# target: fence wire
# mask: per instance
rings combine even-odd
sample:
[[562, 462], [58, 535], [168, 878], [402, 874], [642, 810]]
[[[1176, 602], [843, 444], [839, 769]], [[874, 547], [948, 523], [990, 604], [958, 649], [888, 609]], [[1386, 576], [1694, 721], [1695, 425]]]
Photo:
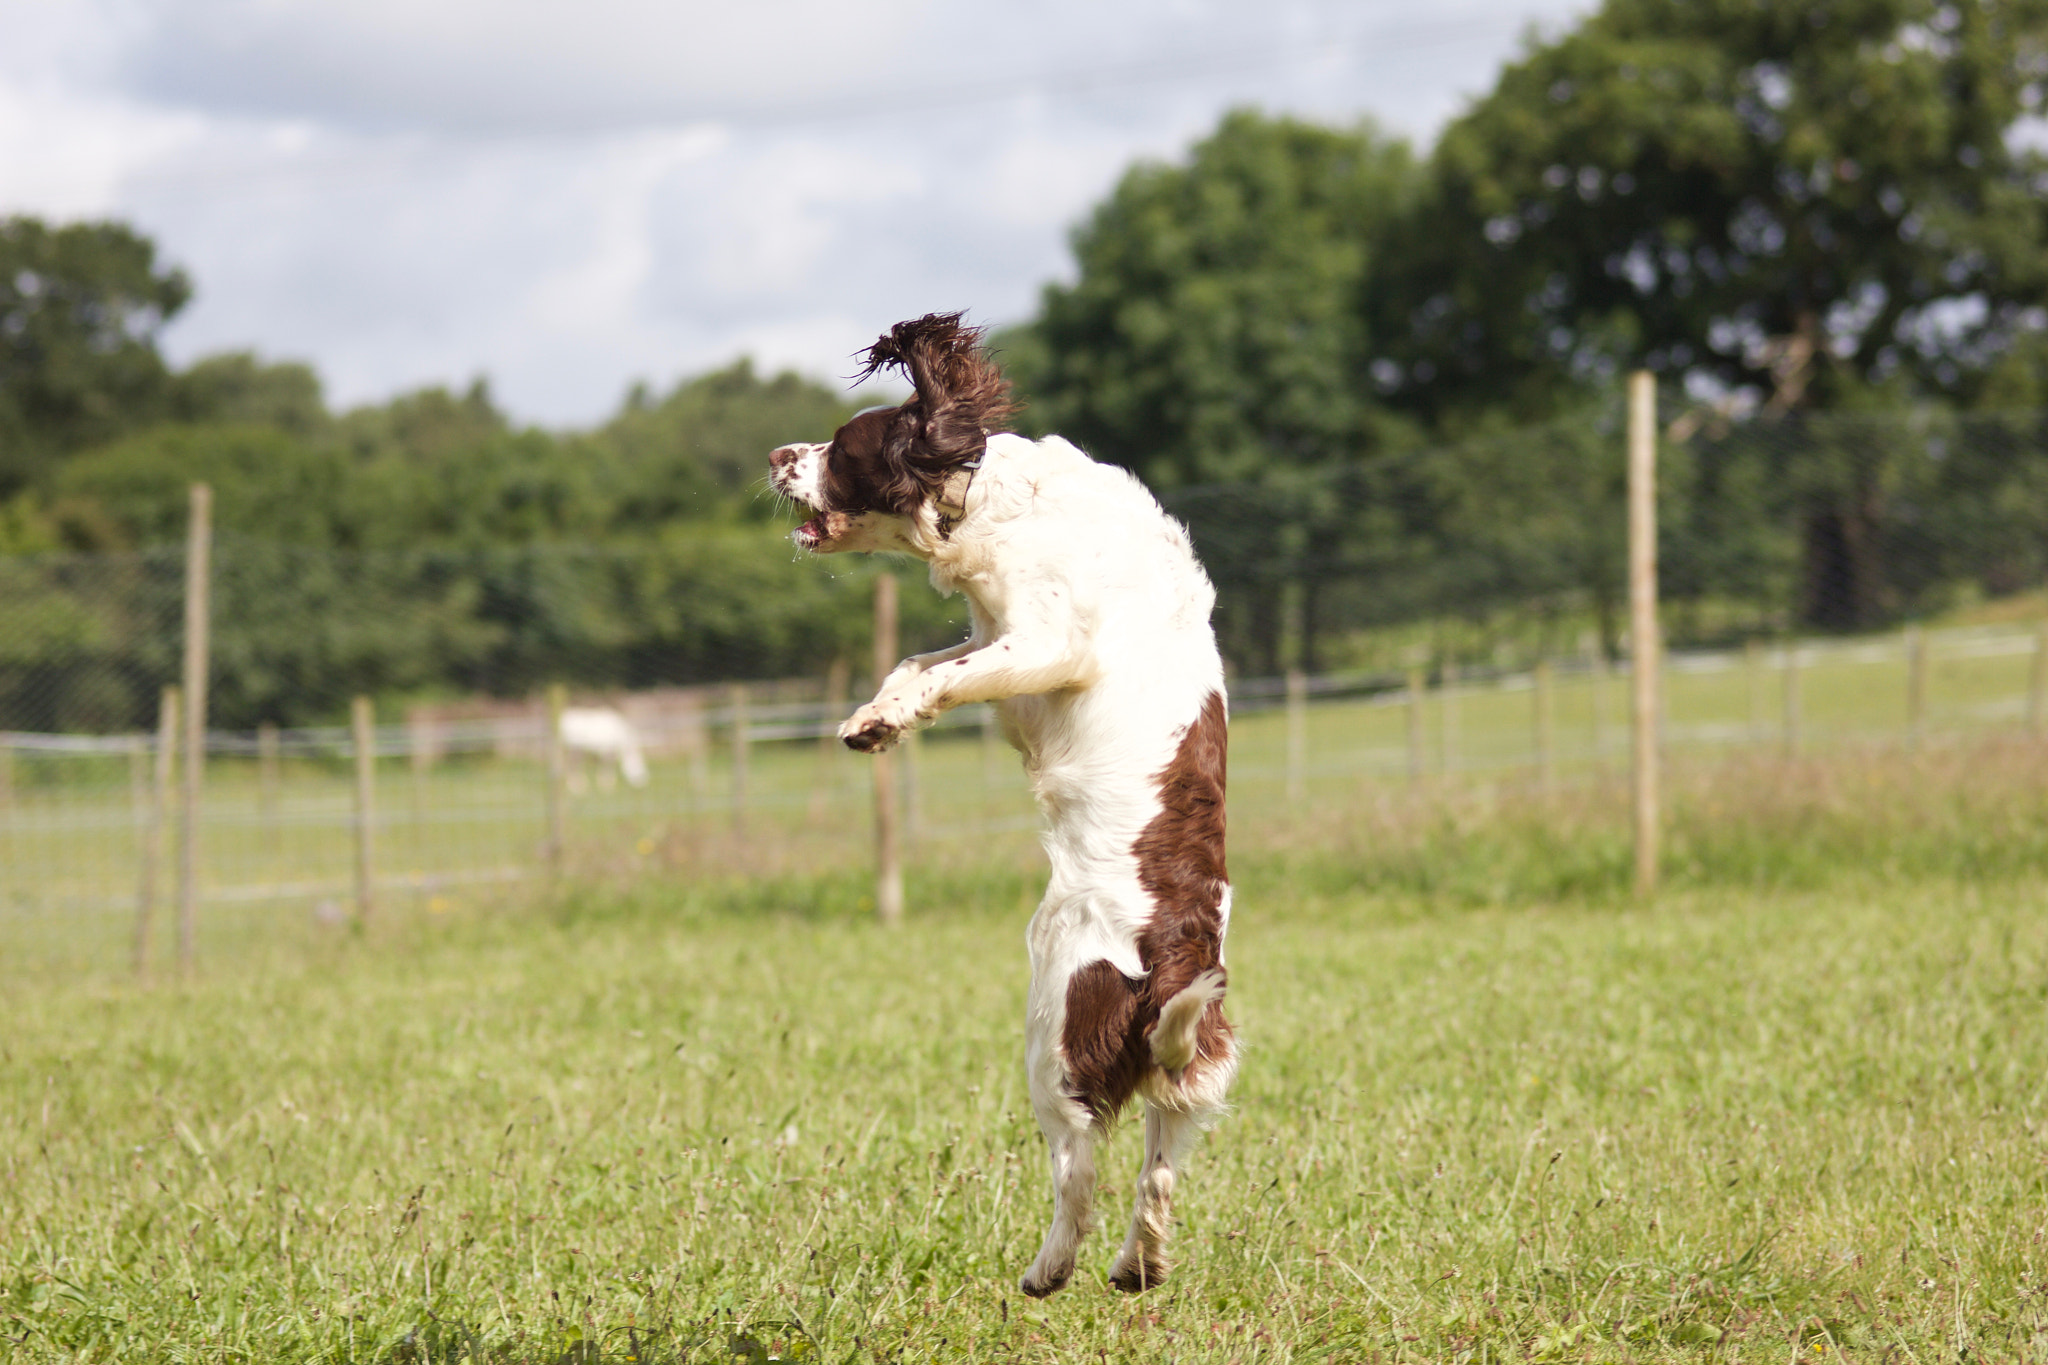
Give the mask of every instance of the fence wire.
[[[867, 863], [873, 769], [832, 741], [835, 726], [869, 691], [871, 569], [801, 563], [758, 545], [732, 556], [720, 536], [774, 537], [757, 526], [657, 545], [444, 547], [375, 556], [225, 536], [214, 549], [212, 699], [192, 874], [202, 943], [280, 923], [339, 924], [401, 901], [432, 913], [565, 874], [726, 876]], [[1217, 583], [1233, 672], [1232, 819], [1246, 822], [1449, 782], [1586, 783], [1625, 765], [1627, 691], [1618, 660], [1623, 548], [1619, 440], [1594, 421], [1281, 481], [1170, 492]], [[1680, 422], [1660, 451], [1663, 608], [1672, 652], [1661, 735], [1672, 755], [1821, 752], [1845, 744], [1929, 745], [2041, 732], [2048, 669], [2048, 422], [2040, 416], [1893, 415], [1761, 423]], [[184, 552], [0, 559], [0, 953], [57, 959], [166, 953], [178, 892], [179, 754], [159, 748], [159, 706], [180, 671]], [[1026, 850], [1037, 825], [1027, 790], [985, 707], [951, 713], [899, 764], [913, 860], [973, 860]], [[906, 592], [904, 653], [959, 638], [959, 608]], [[547, 698], [561, 684], [567, 706], [629, 741], [570, 743]], [[376, 698], [366, 754], [346, 720], [356, 696]]]

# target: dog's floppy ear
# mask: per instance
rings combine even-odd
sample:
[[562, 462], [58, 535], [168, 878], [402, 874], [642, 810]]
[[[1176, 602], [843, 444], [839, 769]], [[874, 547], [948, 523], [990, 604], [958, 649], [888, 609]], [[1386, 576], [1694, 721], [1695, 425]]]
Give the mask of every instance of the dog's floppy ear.
[[942, 478], [952, 469], [981, 455], [987, 431], [998, 429], [1015, 410], [1007, 380], [982, 347], [984, 329], [965, 325], [962, 312], [932, 314], [896, 325], [870, 348], [860, 376], [863, 380], [888, 365], [899, 369], [914, 383], [915, 397], [903, 407], [903, 419], [893, 424], [886, 442], [888, 456], [906, 463], [924, 479]]

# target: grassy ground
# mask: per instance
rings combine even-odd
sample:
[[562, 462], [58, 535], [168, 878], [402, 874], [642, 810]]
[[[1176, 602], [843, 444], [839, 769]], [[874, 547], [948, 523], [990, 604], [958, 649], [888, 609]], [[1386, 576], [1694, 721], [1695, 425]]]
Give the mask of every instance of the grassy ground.
[[0, 1006], [0, 1332], [21, 1360], [821, 1359], [826, 1360], [2048, 1360], [2048, 840], [2041, 751], [2009, 745], [1910, 757], [1878, 753], [1698, 774], [1676, 797], [1674, 890], [1654, 907], [1628, 903], [1618, 803], [1604, 787], [1548, 798], [1495, 786], [1247, 816], [1237, 843], [1232, 1005], [1249, 1049], [1235, 1114], [1201, 1146], [1182, 1189], [1174, 1282], [1137, 1300], [1102, 1285], [1138, 1157], [1134, 1124], [1106, 1156], [1105, 1222], [1070, 1290], [1042, 1305], [1014, 1291], [1050, 1210], [1044, 1163], [1019, 1074], [1022, 936], [1039, 877], [1024, 854], [930, 862], [911, 887], [917, 915], [893, 935], [865, 921], [857, 875], [690, 880], [622, 869], [578, 894], [508, 913], [480, 895], [439, 913], [394, 913], [367, 932], [270, 939], [211, 959], [208, 975], [183, 985], [9, 977]]

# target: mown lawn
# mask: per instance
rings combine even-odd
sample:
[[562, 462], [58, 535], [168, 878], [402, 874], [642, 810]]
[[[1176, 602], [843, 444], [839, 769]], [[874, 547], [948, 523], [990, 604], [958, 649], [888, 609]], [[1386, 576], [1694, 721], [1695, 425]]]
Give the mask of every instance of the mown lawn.
[[[485, 903], [228, 959], [187, 985], [7, 978], [0, 1007], [0, 1331], [21, 1361], [66, 1360], [1034, 1360], [2048, 1360], [2048, 889], [2034, 856], [1965, 877], [1935, 860], [1890, 864], [1825, 822], [1857, 817], [1837, 800], [1807, 821], [1767, 820], [1733, 842], [1836, 838], [1800, 876], [1692, 876], [1654, 907], [1514, 870], [1572, 854], [1570, 828], [1447, 815], [1384, 865], [1332, 838], [1240, 853], [1231, 1002], [1248, 1047], [1236, 1112], [1200, 1149], [1181, 1190], [1175, 1280], [1137, 1300], [1104, 1287], [1138, 1154], [1133, 1124], [1106, 1157], [1105, 1220], [1070, 1290], [1041, 1305], [1014, 1290], [1050, 1210], [1043, 1155], [1021, 1088], [1022, 931], [1038, 881], [1028, 862], [914, 882], [915, 917], [893, 934], [859, 916], [857, 876], [691, 885], [664, 879], [514, 910]], [[1482, 866], [1425, 886], [1398, 868], [1463, 857], [1508, 869], [1505, 905], [1459, 889], [1495, 884]]]

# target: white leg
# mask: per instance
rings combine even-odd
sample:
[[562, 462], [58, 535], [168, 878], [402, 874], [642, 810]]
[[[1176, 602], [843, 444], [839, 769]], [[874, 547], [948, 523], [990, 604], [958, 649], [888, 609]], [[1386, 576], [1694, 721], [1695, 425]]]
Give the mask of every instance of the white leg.
[[1034, 1297], [1045, 1297], [1066, 1285], [1073, 1271], [1078, 1245], [1089, 1229], [1096, 1177], [1094, 1157], [1096, 1134], [1083, 1109], [1063, 1093], [1040, 1094], [1034, 1073], [1033, 1100], [1048, 1146], [1054, 1185], [1054, 1215], [1038, 1255], [1019, 1283], [1023, 1292]]
[[1131, 1228], [1110, 1273], [1111, 1286], [1127, 1292], [1140, 1292], [1163, 1283], [1169, 1269], [1165, 1254], [1176, 1173], [1200, 1127], [1192, 1116], [1159, 1107], [1147, 1101], [1145, 1119], [1145, 1155], [1138, 1181]]

